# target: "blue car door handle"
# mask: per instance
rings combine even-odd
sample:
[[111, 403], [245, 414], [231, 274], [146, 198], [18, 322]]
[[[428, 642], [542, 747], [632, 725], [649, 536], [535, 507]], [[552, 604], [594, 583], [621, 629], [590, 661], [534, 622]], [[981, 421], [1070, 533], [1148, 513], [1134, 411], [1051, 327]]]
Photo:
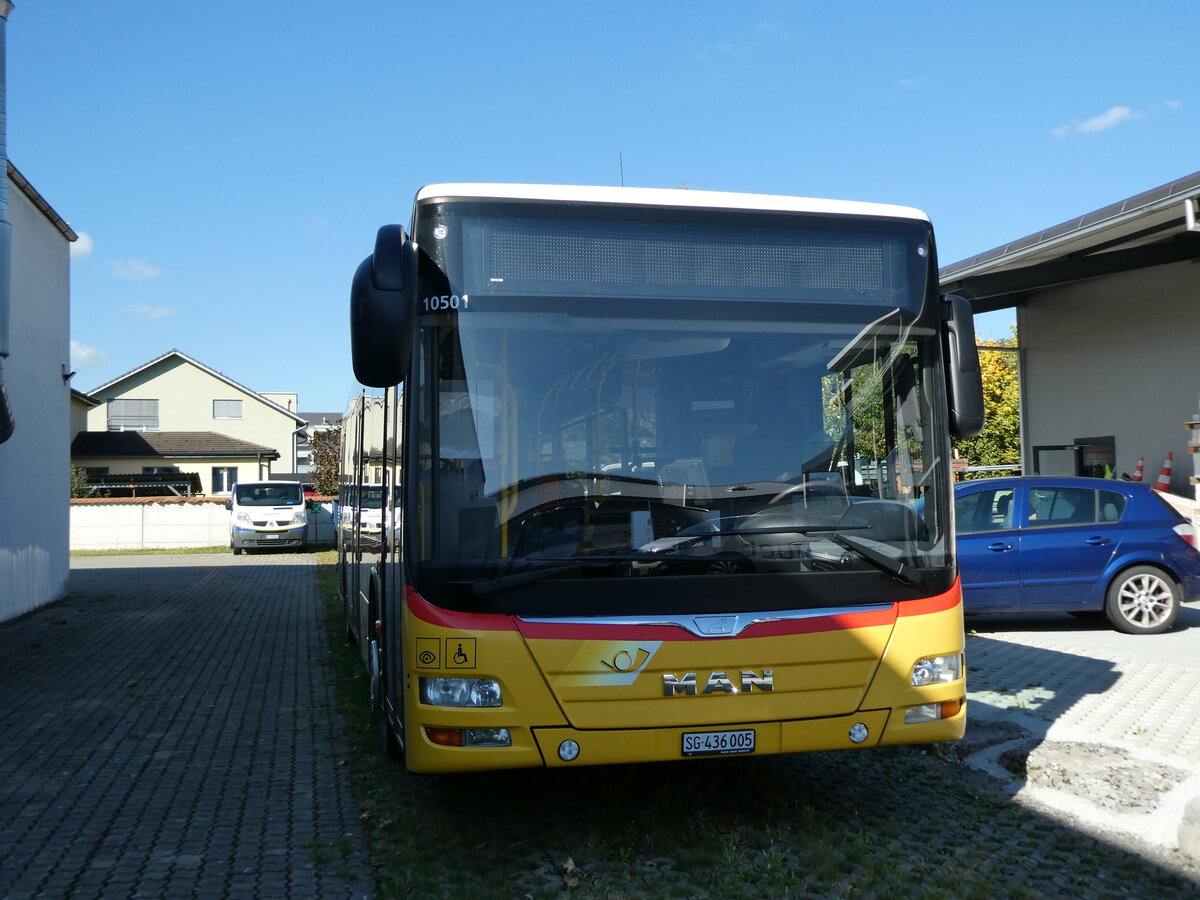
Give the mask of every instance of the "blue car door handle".
[[1084, 542], [1093, 546], [1100, 546], [1111, 543], [1111, 539], [1098, 536], [1090, 537]]
[[995, 542], [989, 545], [987, 549], [996, 552], [1001, 552], [1013, 549], [1012, 545], [1002, 542]]

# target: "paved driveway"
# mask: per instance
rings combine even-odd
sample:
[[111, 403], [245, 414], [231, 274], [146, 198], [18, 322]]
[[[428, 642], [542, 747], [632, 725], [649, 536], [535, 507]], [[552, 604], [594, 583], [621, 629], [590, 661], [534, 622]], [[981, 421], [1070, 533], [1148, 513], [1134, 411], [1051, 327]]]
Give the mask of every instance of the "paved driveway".
[[321, 661], [327, 651], [311, 555], [98, 557], [72, 559], [70, 598], [0, 626], [0, 890], [5, 897], [361, 897], [369, 892], [367, 850], [338, 739], [331, 678]]

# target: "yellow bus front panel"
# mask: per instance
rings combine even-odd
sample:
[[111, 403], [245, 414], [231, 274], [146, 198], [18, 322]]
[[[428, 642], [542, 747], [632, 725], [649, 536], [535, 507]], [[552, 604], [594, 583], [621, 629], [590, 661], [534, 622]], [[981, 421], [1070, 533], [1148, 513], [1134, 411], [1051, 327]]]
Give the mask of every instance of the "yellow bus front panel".
[[[406, 617], [405, 729], [409, 767], [419, 772], [676, 760], [692, 755], [758, 755], [958, 739], [966, 728], [962, 617], [957, 584], [950, 593], [929, 599], [788, 617], [769, 615], [733, 636], [703, 637], [671, 624], [636, 624], [600, 619], [588, 622], [524, 621], [514, 617], [453, 613], [434, 608], [410, 591]], [[422, 686], [429, 679], [492, 683], [502, 699], [496, 706], [457, 708], [429, 703]], [[913, 665], [932, 656], [958, 658], [958, 678], [914, 686]], [[455, 746], [459, 736], [503, 734], [504, 745]], [[743, 745], [684, 751], [698, 740]]]

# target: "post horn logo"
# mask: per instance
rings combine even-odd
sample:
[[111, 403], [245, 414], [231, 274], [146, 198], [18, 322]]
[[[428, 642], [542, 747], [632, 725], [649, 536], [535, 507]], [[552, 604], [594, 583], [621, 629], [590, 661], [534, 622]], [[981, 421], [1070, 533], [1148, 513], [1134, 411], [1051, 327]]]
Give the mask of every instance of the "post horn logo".
[[639, 647], [633, 652], [624, 649], [619, 651], [610, 659], [600, 659], [601, 664], [614, 672], [623, 673], [637, 672], [645, 666], [651, 655], [650, 651]]

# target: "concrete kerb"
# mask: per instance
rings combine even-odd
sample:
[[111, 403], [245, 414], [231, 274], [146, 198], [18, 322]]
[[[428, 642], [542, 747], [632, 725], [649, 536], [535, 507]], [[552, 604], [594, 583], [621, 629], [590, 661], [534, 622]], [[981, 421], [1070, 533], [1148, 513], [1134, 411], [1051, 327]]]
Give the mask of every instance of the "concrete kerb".
[[[1166, 730], [1179, 721], [1200, 723], [1200, 671], [1106, 659], [1116, 672], [1111, 684], [1098, 691], [1095, 684], [1081, 684], [1078, 674], [1049, 688], [997, 689], [1000, 684], [1020, 684], [1022, 678], [1038, 677], [1021, 668], [1017, 646], [1038, 647], [1038, 641], [1008, 636], [969, 639], [968, 736], [952, 754], [974, 768], [1002, 781], [1018, 802], [1067, 819], [1085, 831], [1101, 837], [1119, 836], [1122, 841], [1159, 853], [1179, 853], [1200, 862], [1200, 761], [1191, 750], [1192, 731]], [[1121, 733], [1128, 726], [1115, 716], [1096, 723], [1106, 708], [1145, 709], [1148, 703], [1137, 680], [1121, 673], [1135, 668], [1144, 682], [1146, 670], [1172, 684], [1174, 698], [1182, 698], [1186, 708], [1176, 708], [1166, 725], [1153, 720], [1134, 734]], [[1069, 698], [1051, 709], [1059, 695]], [[1174, 741], [1182, 732], [1189, 740]], [[1063, 652], [1041, 646], [1047, 653]]]

